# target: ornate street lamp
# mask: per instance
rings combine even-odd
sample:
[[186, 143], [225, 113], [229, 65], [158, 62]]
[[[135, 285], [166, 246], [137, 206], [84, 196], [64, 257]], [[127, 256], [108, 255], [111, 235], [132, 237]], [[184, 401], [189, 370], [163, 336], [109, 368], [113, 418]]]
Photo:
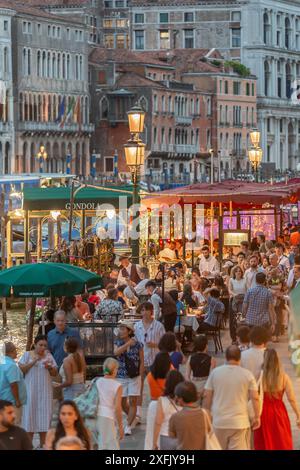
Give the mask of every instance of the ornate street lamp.
[[251, 143], [254, 148], [258, 148], [259, 147], [260, 139], [260, 135], [261, 135], [259, 130], [257, 129], [253, 129], [250, 133], [250, 137]]
[[48, 156], [46, 150], [45, 152], [45, 148], [42, 144], [40, 147], [40, 150], [37, 155], [37, 158], [39, 158], [40, 172], [41, 173], [43, 173], [43, 166], [44, 162], [47, 158]]
[[254, 170], [255, 174], [255, 179], [257, 183], [258, 181], [258, 168], [262, 160], [263, 152], [261, 148], [259, 147], [252, 147], [248, 152], [248, 157], [251, 164]]
[[[141, 168], [144, 164], [145, 156], [145, 144], [140, 140], [140, 135], [144, 130], [145, 113], [140, 106], [135, 105], [127, 114], [128, 114], [129, 129], [131, 134], [131, 138], [124, 146], [126, 162], [130, 170], [133, 184], [133, 204], [139, 204], [138, 182]], [[132, 251], [132, 259], [133, 263], [138, 264], [139, 262], [139, 239], [135, 239], [131, 241]]]
[[129, 124], [129, 129], [131, 134], [138, 134], [143, 133], [144, 129], [145, 113], [141, 107], [137, 105], [136, 105], [128, 112], [127, 112]]

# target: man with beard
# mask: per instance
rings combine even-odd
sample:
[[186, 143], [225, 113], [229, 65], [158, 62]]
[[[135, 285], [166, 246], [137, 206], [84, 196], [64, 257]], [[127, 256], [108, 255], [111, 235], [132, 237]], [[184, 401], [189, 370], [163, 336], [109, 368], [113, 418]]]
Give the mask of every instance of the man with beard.
[[15, 421], [15, 412], [13, 404], [11, 402], [4, 400], [0, 400], [0, 442], [1, 450], [32, 450], [32, 444], [30, 439], [28, 435], [25, 430], [21, 428], [14, 425]]

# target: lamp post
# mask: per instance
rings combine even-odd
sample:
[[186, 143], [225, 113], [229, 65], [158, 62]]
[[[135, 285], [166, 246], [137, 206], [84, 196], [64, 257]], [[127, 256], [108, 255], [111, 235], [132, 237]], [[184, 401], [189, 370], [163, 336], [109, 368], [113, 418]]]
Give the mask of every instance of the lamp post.
[[248, 157], [251, 164], [255, 173], [255, 181], [258, 182], [258, 168], [262, 160], [263, 152], [261, 148], [259, 147], [260, 139], [260, 131], [256, 129], [254, 129], [249, 133], [252, 146], [249, 150], [248, 153]]
[[215, 183], [214, 182], [214, 160], [213, 162], [214, 154], [213, 149], [210, 149], [209, 151], [211, 158], [211, 184]]
[[[129, 130], [131, 135], [131, 137], [124, 146], [126, 162], [130, 170], [133, 184], [133, 204], [139, 204], [139, 199], [138, 186], [140, 171], [145, 159], [145, 145], [140, 138], [140, 134], [143, 132], [144, 128], [145, 112], [139, 106], [135, 105], [128, 113]], [[131, 240], [132, 252], [132, 260], [134, 264], [139, 264], [139, 239]]]
[[46, 150], [45, 152], [45, 148], [42, 144], [40, 147], [40, 149], [37, 155], [37, 156], [39, 159], [40, 173], [43, 173], [43, 166], [44, 162], [47, 158], [48, 156]]
[[258, 147], [259, 148], [253, 148], [248, 151], [248, 156], [251, 163], [253, 167], [255, 174], [255, 181], [258, 182], [258, 168], [261, 162], [263, 153], [262, 149]]

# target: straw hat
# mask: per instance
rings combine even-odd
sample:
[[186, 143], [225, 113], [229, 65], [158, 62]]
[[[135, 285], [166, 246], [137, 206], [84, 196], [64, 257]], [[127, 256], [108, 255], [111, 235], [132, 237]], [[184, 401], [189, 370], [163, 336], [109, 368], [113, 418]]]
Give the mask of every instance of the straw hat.
[[122, 326], [123, 326], [130, 330], [134, 332], [135, 328], [133, 323], [129, 321], [125, 320], [121, 320], [118, 325], [119, 327]]

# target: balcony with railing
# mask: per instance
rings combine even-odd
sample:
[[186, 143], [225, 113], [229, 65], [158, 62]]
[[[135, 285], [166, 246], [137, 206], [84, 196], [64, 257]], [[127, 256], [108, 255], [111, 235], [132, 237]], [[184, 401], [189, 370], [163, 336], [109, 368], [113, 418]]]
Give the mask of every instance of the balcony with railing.
[[73, 124], [66, 123], [60, 128], [60, 123], [54, 122], [41, 122], [25, 121], [23, 122], [19, 122], [18, 127], [18, 131], [33, 131], [31, 132], [39, 131], [43, 131], [48, 132], [55, 131], [76, 132], [81, 131], [90, 133], [94, 132], [94, 124], [81, 124], [80, 127], [78, 123], [71, 123]]
[[176, 115], [175, 118], [175, 124], [177, 125], [181, 125], [188, 126], [192, 125], [193, 116], [180, 116]]
[[3, 133], [11, 132], [12, 128], [12, 123], [10, 122], [6, 122], [0, 121], [0, 132]]
[[194, 145], [184, 144], [153, 144], [152, 147], [152, 151], [155, 152], [163, 153], [163, 152], [167, 153], [184, 154], [195, 154], [199, 152], [198, 146]]

